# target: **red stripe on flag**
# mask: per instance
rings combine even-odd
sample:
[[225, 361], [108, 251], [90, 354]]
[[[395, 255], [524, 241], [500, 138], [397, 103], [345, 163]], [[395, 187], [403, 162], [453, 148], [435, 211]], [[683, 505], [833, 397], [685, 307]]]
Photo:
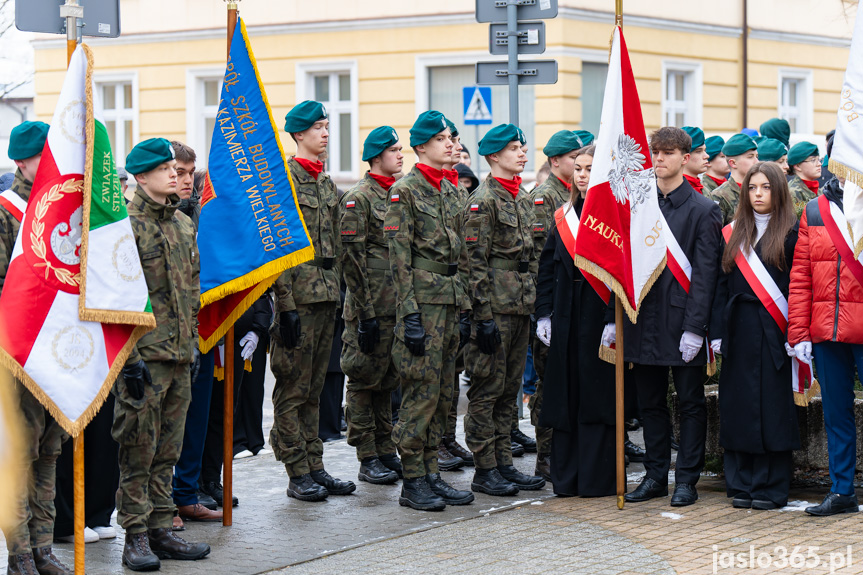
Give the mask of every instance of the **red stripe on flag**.
[[49, 145], [49, 141], [47, 139], [45, 144], [34, 181], [32, 187], [31, 198], [37, 194], [37, 193], [46, 182], [49, 182], [61, 176]]
[[0, 297], [0, 347], [7, 351], [22, 367], [26, 362], [56, 297], [58, 291], [53, 289], [40, 277], [36, 275], [23, 256], [19, 256], [12, 261], [7, 271], [7, 278], [15, 278], [13, 283], [6, 283]]
[[108, 367], [112, 366], [116, 358], [128, 341], [134, 331], [135, 326], [123, 324], [109, 324], [103, 323], [101, 325], [106, 348], [106, 352]]
[[[574, 259], [575, 247], [575, 239], [569, 227], [569, 224], [564, 215], [563, 208], [559, 208], [555, 213], [555, 219], [557, 223], [557, 229], [563, 243], [568, 252]], [[609, 302], [611, 293], [609, 287], [602, 281], [584, 270], [580, 270], [587, 282], [591, 285], [598, 295], [606, 304]]]
[[253, 286], [247, 289], [227, 296], [222, 299], [205, 306], [201, 308], [198, 315], [199, 325], [199, 336], [202, 341], [206, 341], [227, 324], [229, 323], [233, 324], [236, 320], [230, 320], [231, 316], [236, 309], [240, 306], [245, 298], [256, 286]]
[[[639, 98], [635, 96], [622, 98], [622, 107], [624, 119], [624, 127], [626, 134], [635, 140], [640, 146], [645, 158], [643, 169], [648, 169], [652, 167], [651, 154], [646, 135], [643, 118], [642, 110]], [[623, 94], [637, 95], [637, 88], [622, 28], [620, 29], [621, 71], [621, 78]]]

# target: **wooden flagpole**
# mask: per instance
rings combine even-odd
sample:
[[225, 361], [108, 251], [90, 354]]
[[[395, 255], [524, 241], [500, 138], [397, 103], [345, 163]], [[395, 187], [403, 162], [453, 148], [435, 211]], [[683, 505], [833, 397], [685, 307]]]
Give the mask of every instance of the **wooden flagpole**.
[[[616, 297], [615, 314], [616, 337], [615, 346], [615, 365], [616, 427], [616, 476], [617, 506], [621, 511], [624, 507], [624, 495], [626, 483], [625, 474], [624, 443], [624, 353], [623, 330], [623, 309], [621, 299]], [[622, 26], [623, 12], [623, 0], [616, 0], [615, 11], [615, 26]]]
[[[232, 324], [225, 337], [224, 377], [223, 418], [223, 526], [232, 526], [232, 471], [233, 449], [234, 388], [234, 328]], [[231, 44], [237, 21], [237, 2], [228, 2], [227, 37], [227, 57], [230, 57]]]

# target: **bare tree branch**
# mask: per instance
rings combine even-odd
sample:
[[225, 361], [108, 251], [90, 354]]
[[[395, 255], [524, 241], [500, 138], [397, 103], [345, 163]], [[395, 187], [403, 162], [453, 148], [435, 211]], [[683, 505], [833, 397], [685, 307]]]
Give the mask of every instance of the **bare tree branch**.
[[23, 79], [16, 83], [6, 86], [0, 93], [0, 100], [4, 100], [6, 96], [10, 94], [15, 90], [24, 85], [25, 85], [33, 80], [34, 74], [30, 73]]

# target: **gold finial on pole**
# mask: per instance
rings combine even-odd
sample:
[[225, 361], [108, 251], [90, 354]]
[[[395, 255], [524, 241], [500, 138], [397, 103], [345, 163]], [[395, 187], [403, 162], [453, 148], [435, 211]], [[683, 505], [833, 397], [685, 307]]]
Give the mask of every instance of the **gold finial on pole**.
[[623, 0], [615, 0], [615, 26], [622, 26], [623, 18]]

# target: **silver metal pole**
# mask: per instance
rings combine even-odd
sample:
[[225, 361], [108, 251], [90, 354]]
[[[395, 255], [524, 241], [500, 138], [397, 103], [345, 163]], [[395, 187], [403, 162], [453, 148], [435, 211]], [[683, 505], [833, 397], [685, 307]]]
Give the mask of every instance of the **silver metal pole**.
[[510, 123], [519, 126], [518, 88], [518, 41], [517, 10], [517, 0], [510, 0], [507, 6], [508, 52], [508, 67]]

